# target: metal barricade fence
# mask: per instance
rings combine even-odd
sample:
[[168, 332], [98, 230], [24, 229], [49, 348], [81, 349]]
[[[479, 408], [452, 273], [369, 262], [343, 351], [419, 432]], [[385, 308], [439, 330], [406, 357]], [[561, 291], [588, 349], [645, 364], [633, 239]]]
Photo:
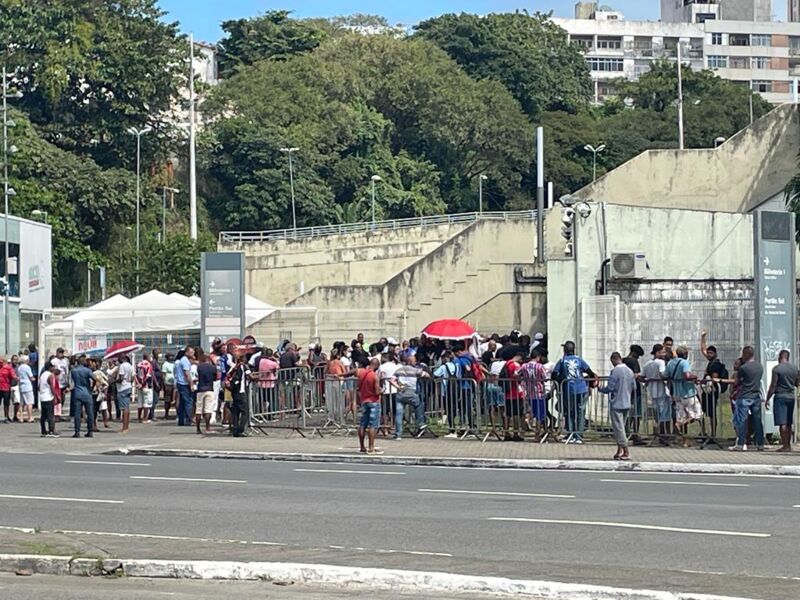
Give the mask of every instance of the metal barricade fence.
[[304, 367], [296, 367], [267, 372], [253, 372], [253, 382], [250, 387], [250, 428], [266, 434], [270, 429], [289, 429], [304, 435], [303, 431], [306, 427], [305, 390], [310, 371]]
[[608, 399], [597, 390], [607, 384], [607, 378], [598, 378], [593, 380], [564, 380], [556, 385], [557, 396], [556, 410], [561, 421], [561, 427], [565, 435], [564, 439], [565, 443], [583, 443], [585, 433], [607, 436], [611, 436], [611, 426], [608, 405]]

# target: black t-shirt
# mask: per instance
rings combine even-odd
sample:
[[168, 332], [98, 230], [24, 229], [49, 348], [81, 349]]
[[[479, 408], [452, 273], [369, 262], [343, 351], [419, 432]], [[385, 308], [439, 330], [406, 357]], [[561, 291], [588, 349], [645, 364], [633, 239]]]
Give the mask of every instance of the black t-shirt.
[[299, 357], [293, 352], [286, 352], [279, 357], [279, 365], [280, 369], [284, 369], [293, 368], [297, 366], [299, 362]]
[[723, 378], [725, 374], [725, 367], [723, 363], [718, 359], [714, 359], [713, 361], [709, 361], [706, 368], [706, 375], [710, 378], [716, 377], [719, 378]]
[[639, 360], [630, 356], [628, 356], [622, 359], [623, 364], [629, 367], [634, 374], [639, 374], [641, 371]]
[[481, 359], [483, 363], [487, 368], [491, 367], [492, 362], [494, 361], [495, 353], [491, 351], [487, 350], [482, 355]]
[[522, 357], [527, 357], [528, 353], [525, 348], [517, 344], [509, 343], [501, 348], [497, 355], [500, 360], [508, 361], [513, 359], [515, 355], [519, 353]]
[[369, 346], [369, 351], [370, 355], [374, 356], [382, 354], [384, 350], [384, 346], [380, 342], [376, 342]]
[[215, 365], [209, 362], [204, 362], [198, 365], [197, 370], [198, 381], [197, 388], [197, 392], [206, 392], [213, 391], [214, 382], [217, 380], [217, 369]]

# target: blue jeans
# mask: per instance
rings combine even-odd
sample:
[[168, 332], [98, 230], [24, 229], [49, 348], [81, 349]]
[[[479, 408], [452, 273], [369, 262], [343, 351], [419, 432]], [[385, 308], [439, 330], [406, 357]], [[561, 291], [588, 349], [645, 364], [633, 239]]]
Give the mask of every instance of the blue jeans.
[[764, 446], [764, 435], [762, 417], [762, 403], [760, 397], [747, 397], [745, 398], [738, 398], [736, 402], [733, 421], [737, 434], [736, 444], [740, 446], [744, 445], [746, 440], [747, 426], [748, 415], [752, 415], [754, 422], [754, 438], [755, 444], [759, 447]]
[[575, 433], [582, 435], [585, 428], [585, 409], [587, 401], [587, 396], [585, 393], [581, 394], [571, 393], [568, 391], [565, 395], [563, 407], [566, 421], [566, 428], [568, 433]]
[[193, 405], [192, 396], [189, 385], [178, 384], [177, 387], [179, 399], [178, 402], [178, 426], [191, 425], [193, 421], [192, 413]]
[[414, 411], [416, 424], [418, 428], [426, 422], [425, 411], [424, 405], [417, 394], [411, 390], [403, 390], [396, 395], [395, 402], [395, 436], [400, 437], [403, 432], [403, 422], [406, 405], [410, 404]]
[[80, 431], [82, 408], [85, 410], [87, 427], [87, 433], [91, 433], [94, 425], [94, 405], [91, 397], [85, 398], [76, 398], [73, 393], [71, 404], [71, 413], [73, 417], [74, 425], [74, 431], [77, 435]]

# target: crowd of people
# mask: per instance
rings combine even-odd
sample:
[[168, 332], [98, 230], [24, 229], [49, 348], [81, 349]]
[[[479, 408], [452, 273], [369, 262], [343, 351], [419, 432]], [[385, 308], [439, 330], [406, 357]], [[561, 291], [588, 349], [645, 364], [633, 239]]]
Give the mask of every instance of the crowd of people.
[[214, 341], [209, 351], [191, 345], [175, 353], [143, 352], [134, 363], [126, 354], [107, 361], [82, 355], [70, 357], [62, 347], [42, 362], [35, 345], [8, 360], [0, 356], [0, 396], [6, 422], [34, 423], [34, 410], [38, 410], [41, 436], [58, 437], [57, 424], [64, 418], [63, 407], [68, 404], [75, 437], [79, 437], [82, 423], [86, 423], [86, 438], [118, 421], [120, 434], [130, 431], [131, 404], [135, 402], [137, 422], [146, 424], [156, 420], [159, 403], [163, 418], [210, 436], [224, 427], [235, 437], [247, 435], [252, 392], [258, 396], [270, 420], [302, 406], [297, 384], [301, 369], [314, 384], [314, 393], [329, 409], [334, 406], [358, 423], [361, 452], [380, 453], [374, 442], [380, 433], [402, 440], [406, 421], [414, 424], [414, 436], [425, 435], [434, 404], [447, 437], [463, 437], [480, 429], [477, 405], [489, 420], [489, 431], [502, 441], [521, 442], [526, 436], [538, 442], [549, 436], [571, 444], [584, 444], [587, 404], [593, 390], [608, 397], [607, 420], [617, 445], [615, 460], [630, 460], [629, 444], [642, 444], [643, 425], [648, 415], [654, 424], [656, 441], [668, 446], [676, 440], [687, 448], [694, 442], [688, 426], [698, 421], [704, 439], [717, 440], [721, 397], [730, 387], [731, 413], [736, 435], [733, 451], [765, 448], [761, 409], [772, 402], [775, 423], [780, 432], [780, 452], [791, 451], [792, 426], [800, 373], [786, 350], [782, 351], [767, 390], [762, 390], [763, 369], [751, 346], [744, 347], [730, 374], [703, 332], [699, 350], [708, 361], [703, 374], [693, 372], [687, 346], [676, 346], [670, 336], [652, 347], [648, 361], [641, 346], [632, 344], [626, 356], [613, 352], [608, 378], [599, 378], [569, 340], [561, 346], [560, 357], [551, 361], [546, 334], [538, 333], [533, 338], [516, 331], [464, 340], [437, 340], [424, 335], [400, 342], [388, 336], [368, 345], [360, 333], [350, 343], [336, 342], [327, 354], [318, 343], [305, 351], [286, 339], [275, 349], [259, 346], [252, 337], [237, 345]]

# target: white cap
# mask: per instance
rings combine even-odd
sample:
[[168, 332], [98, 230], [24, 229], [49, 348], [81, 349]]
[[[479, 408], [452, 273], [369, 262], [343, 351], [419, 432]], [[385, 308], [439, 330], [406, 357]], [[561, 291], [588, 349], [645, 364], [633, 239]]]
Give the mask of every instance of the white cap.
[[534, 339], [538, 341], [540, 341], [544, 339], [544, 337], [543, 333], [539, 332], [535, 334]]
[[390, 345], [399, 345], [398, 341], [394, 338], [392, 337], [388, 337], [387, 339], [387, 343]]

